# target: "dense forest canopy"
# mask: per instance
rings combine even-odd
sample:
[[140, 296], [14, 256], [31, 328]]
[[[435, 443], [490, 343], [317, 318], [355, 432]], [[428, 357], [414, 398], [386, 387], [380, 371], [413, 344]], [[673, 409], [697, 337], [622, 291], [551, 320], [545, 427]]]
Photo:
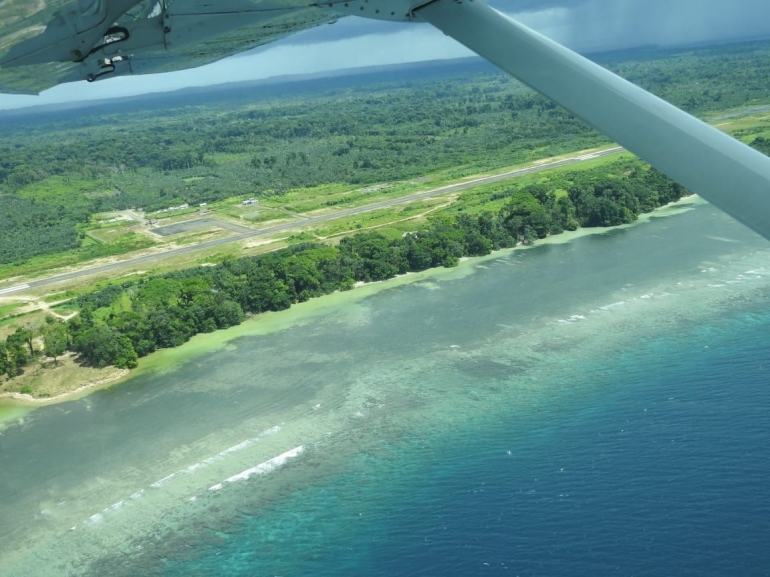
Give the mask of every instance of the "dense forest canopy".
[[110, 286], [77, 298], [78, 315], [64, 325], [52, 319], [41, 331], [45, 345], [43, 352], [36, 352], [32, 344], [34, 333], [25, 327], [8, 336], [0, 348], [0, 373], [12, 377], [20, 374], [36, 354], [45, 354], [54, 358], [66, 349], [76, 351], [84, 363], [100, 367], [110, 365], [131, 369], [139, 358], [161, 348], [178, 346], [197, 334], [237, 325], [249, 314], [282, 310], [317, 296], [352, 288], [357, 281], [381, 281], [403, 273], [456, 265], [462, 256], [484, 256], [497, 249], [512, 247], [583, 226], [601, 227], [632, 223], [641, 213], [680, 199], [687, 191], [639, 160], [620, 160], [610, 166], [568, 174], [559, 181], [572, 183], [565, 192], [542, 183], [516, 187], [495, 194], [496, 199], [505, 201], [499, 210], [436, 216], [413, 231], [395, 237], [367, 230], [344, 238], [335, 246], [307, 242], [259, 256], [227, 259], [218, 266], [192, 268]]
[[[604, 144], [606, 139], [549, 101], [487, 66], [463, 64], [459, 72], [449, 66], [432, 75], [409, 74], [405, 80], [366, 78], [366, 82], [321, 83], [301, 93], [296, 85], [269, 88], [247, 100], [201, 101], [188, 105], [171, 100], [163, 108], [98, 107], [96, 112], [63, 112], [60, 119], [27, 117], [4, 119], [0, 134], [0, 265], [77, 247], [83, 244], [83, 228], [94, 212], [135, 207], [151, 210], [184, 203], [192, 204], [237, 196], [260, 197], [282, 194], [293, 188], [338, 183], [354, 186], [408, 179], [452, 168], [459, 176]], [[770, 76], [770, 43], [757, 43], [684, 51], [635, 51], [602, 56], [605, 64], [644, 87], [697, 114], [753, 103], [770, 103], [767, 80]], [[761, 140], [755, 139], [758, 148], [767, 151]]]

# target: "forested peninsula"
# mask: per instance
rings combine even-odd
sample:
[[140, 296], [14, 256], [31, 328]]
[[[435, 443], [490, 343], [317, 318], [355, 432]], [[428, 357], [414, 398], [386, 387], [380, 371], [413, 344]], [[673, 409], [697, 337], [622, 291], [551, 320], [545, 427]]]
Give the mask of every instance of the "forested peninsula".
[[606, 170], [583, 171], [567, 191], [554, 190], [538, 183], [494, 194], [496, 200], [506, 200], [499, 210], [434, 217], [413, 231], [394, 238], [373, 231], [361, 232], [342, 238], [338, 244], [301, 243], [259, 256], [227, 259], [217, 266], [201, 266], [114, 285], [77, 297], [78, 314], [65, 323], [50, 316], [38, 335], [28, 328], [20, 328], [0, 343], [0, 373], [9, 377], [19, 376], [34, 357], [44, 355], [54, 359], [69, 350], [79, 354], [79, 360], [89, 366], [135, 368], [138, 359], [159, 349], [179, 346], [195, 335], [238, 325], [248, 316], [267, 311], [280, 311], [311, 298], [354, 287], [355, 283], [385, 280], [400, 274], [456, 265], [461, 257], [480, 256], [580, 227], [609, 227], [633, 222], [639, 215], [682, 198], [687, 190], [638, 160], [621, 161], [617, 176], [607, 176]]
[[[488, 65], [471, 60], [356, 73], [340, 77], [262, 84], [236, 84], [214, 90], [94, 103], [85, 108], [0, 113], [0, 275], [5, 291], [0, 298], [0, 396], [23, 394], [48, 398], [117, 378], [155, 350], [179, 346], [193, 336], [232, 326], [257, 313], [284, 309], [310, 298], [410, 272], [455, 265], [459, 259], [524, 244], [571, 229], [621, 225], [685, 195], [686, 191], [630, 154], [607, 155], [608, 140], [563, 109]], [[650, 48], [596, 55], [597, 62], [770, 155], [770, 98], [765, 80], [770, 72], [770, 43], [763, 41], [731, 45], [662, 49]], [[122, 271], [92, 275], [93, 283], [62, 282], [51, 292], [23, 283], [80, 267], [93, 269], [121, 254]], [[505, 178], [453, 192], [450, 186], [492, 176]], [[160, 256], [149, 265], [127, 264], [148, 254]], [[518, 169], [549, 166], [546, 171], [522, 175]], [[448, 192], [413, 200], [407, 198], [446, 188]], [[580, 165], [557, 167], [568, 154]], [[305, 225], [320, 214], [331, 217], [321, 224]], [[259, 232], [290, 225], [285, 234]], [[376, 205], [396, 198], [404, 201], [384, 208]], [[368, 206], [371, 211], [351, 214], [352, 210]], [[194, 244], [196, 251], [176, 252]]]

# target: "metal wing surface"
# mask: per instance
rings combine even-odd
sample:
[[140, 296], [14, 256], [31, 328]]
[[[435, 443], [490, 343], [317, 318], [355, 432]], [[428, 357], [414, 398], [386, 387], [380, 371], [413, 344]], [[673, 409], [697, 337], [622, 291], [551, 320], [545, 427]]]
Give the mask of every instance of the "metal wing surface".
[[311, 0], [168, 0], [161, 2], [154, 0], [6, 0], [0, 3], [0, 93], [35, 94], [60, 83], [81, 80], [93, 80], [127, 74], [143, 74], [193, 68], [257, 47], [303, 30], [338, 19], [339, 15], [312, 5]]

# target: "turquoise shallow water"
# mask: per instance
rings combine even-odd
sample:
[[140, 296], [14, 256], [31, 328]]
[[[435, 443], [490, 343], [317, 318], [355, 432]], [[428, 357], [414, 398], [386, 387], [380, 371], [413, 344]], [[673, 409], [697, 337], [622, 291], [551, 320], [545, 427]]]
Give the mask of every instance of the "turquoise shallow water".
[[35, 410], [0, 435], [0, 575], [462, 575], [489, 572], [524, 575], [766, 574], [768, 432], [770, 245], [706, 205], [689, 212], [636, 227], [463, 264], [458, 270], [383, 285], [371, 296], [342, 295], [336, 305], [275, 333], [238, 338], [225, 349], [199, 356], [167, 374], [147, 374], [75, 402]]
[[267, 512], [243, 510], [229, 529], [194, 550], [174, 553], [151, 574], [168, 575], [560, 575], [766, 575], [770, 570], [769, 533], [770, 493], [766, 480], [770, 472], [770, 317], [766, 304], [669, 337], [653, 338], [607, 365], [579, 367], [602, 378], [590, 394], [555, 400], [527, 419], [493, 418], [437, 437], [426, 433], [382, 454], [356, 458], [352, 472], [300, 491]]

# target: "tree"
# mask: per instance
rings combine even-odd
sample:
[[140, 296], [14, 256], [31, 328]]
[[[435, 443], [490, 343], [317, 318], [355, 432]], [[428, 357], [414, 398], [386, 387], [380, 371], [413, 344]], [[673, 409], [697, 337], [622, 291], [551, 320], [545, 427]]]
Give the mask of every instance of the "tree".
[[193, 277], [182, 280], [180, 283], [180, 299], [183, 304], [191, 304], [199, 295], [209, 293], [211, 289], [210, 285], [202, 278], [198, 277]]
[[751, 142], [751, 146], [763, 153], [770, 156], [770, 139], [761, 136], [756, 138]]
[[6, 372], [11, 378], [22, 374], [24, 367], [29, 363], [30, 357], [25, 347], [17, 343], [9, 342], [10, 338], [6, 341], [7, 367]]
[[44, 349], [44, 354], [49, 357], [53, 358], [55, 364], [58, 364], [57, 357], [61, 355], [67, 350], [68, 340], [68, 335], [67, 326], [63, 323], [56, 321], [48, 322], [49, 317], [46, 319], [47, 323], [43, 329]]
[[358, 280], [375, 281], [387, 279], [405, 271], [409, 268], [406, 256], [399, 246], [393, 245], [382, 234], [371, 232], [365, 232], [341, 239], [339, 246], [341, 252], [354, 258], [360, 263], [360, 276], [357, 275]]
[[[133, 310], [147, 310], [161, 306], [175, 305], [178, 301], [182, 293], [182, 286], [178, 281], [161, 277], [150, 279], [141, 283], [134, 299]], [[193, 285], [188, 287], [188, 297], [193, 297], [196, 293], [201, 291], [202, 287]]]
[[0, 342], [0, 376], [6, 374], [10, 375], [11, 364], [8, 355], [6, 344], [4, 342]]
[[538, 238], [545, 238], [549, 231], [551, 223], [549, 214], [545, 207], [529, 192], [519, 191], [512, 196], [510, 202], [504, 206], [501, 212], [506, 227], [514, 238], [525, 238], [534, 234]]
[[463, 232], [464, 236], [464, 254], [470, 256], [483, 256], [489, 254], [494, 246], [492, 241], [481, 233], [478, 219], [467, 214], [461, 214], [456, 218], [456, 223]]
[[33, 340], [35, 335], [31, 329], [24, 327], [19, 327], [13, 334], [8, 337], [8, 342], [13, 346], [22, 346], [26, 345], [28, 348], [30, 357], [34, 355]]
[[120, 368], [132, 368], [136, 366], [138, 358], [130, 339], [116, 330], [106, 325], [100, 323], [80, 333], [75, 340], [74, 347], [82, 355], [84, 360], [98, 367], [113, 365]]
[[432, 243], [430, 239], [426, 234], [417, 232], [411, 233], [404, 237], [404, 242], [407, 248], [407, 257], [410, 271], [420, 271], [425, 270], [431, 267], [433, 263]]
[[[85, 301], [79, 299], [78, 303], [81, 305], [79, 313], [67, 321], [68, 332], [73, 343], [77, 342], [78, 336], [94, 326], [94, 320], [93, 315], [94, 307], [91, 300]], [[93, 294], [98, 296], [98, 294], [103, 291], [98, 291]]]
[[516, 241], [508, 232], [497, 215], [487, 211], [478, 216], [478, 229], [481, 234], [492, 242], [493, 249], [509, 248], [515, 245]]
[[601, 197], [596, 200], [586, 218], [586, 226], [591, 227], [600, 227], [615, 226], [626, 222], [624, 213], [622, 207], [619, 206], [609, 198]]
[[556, 200], [552, 213], [554, 221], [564, 230], [575, 231], [579, 226], [575, 207], [568, 196], [563, 196]]
[[551, 209], [553, 207], [555, 200], [555, 194], [544, 185], [540, 184], [533, 184], [525, 187], [520, 192], [531, 194], [543, 207]]
[[217, 328], [225, 328], [237, 325], [242, 322], [244, 317], [243, 312], [239, 304], [230, 300], [224, 300], [221, 302], [217, 303], [213, 311], [214, 315], [214, 320], [216, 324]]
[[298, 302], [303, 302], [314, 296], [318, 296], [318, 291], [322, 283], [320, 272], [317, 268], [315, 262], [311, 259], [304, 255], [292, 255], [288, 260], [284, 268], [285, 280], [287, 286], [293, 287], [293, 297]]

